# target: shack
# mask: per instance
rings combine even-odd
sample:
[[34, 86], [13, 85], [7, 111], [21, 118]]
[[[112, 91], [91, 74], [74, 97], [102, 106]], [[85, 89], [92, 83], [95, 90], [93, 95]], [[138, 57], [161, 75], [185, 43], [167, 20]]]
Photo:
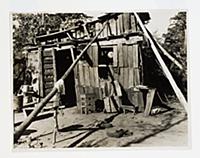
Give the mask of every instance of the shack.
[[[77, 63], [64, 82], [62, 93], [60, 97], [61, 104], [67, 106], [67, 107], [77, 105], [78, 109], [81, 113], [96, 112], [103, 110], [107, 112], [117, 112], [121, 107], [130, 110], [144, 112], [147, 106], [151, 106], [155, 95], [156, 87], [149, 86], [146, 78], [145, 77], [148, 72], [144, 70], [144, 52], [151, 51], [149, 48], [149, 42], [142, 31], [134, 14], [132, 13], [108, 13], [93, 21], [85, 23], [77, 22], [74, 27], [55, 32], [49, 33], [44, 35], [36, 36], [35, 42], [38, 44], [27, 49], [27, 67], [31, 71], [33, 78], [33, 85], [35, 91], [39, 97], [39, 101], [43, 99], [53, 88], [58, 81], [69, 68], [83, 49], [102, 29], [105, 24], [105, 27], [96, 40], [91, 45], [86, 52]], [[143, 24], [147, 23], [150, 19], [149, 13], [137, 13]], [[56, 101], [55, 97], [48, 103], [52, 103]], [[150, 109], [147, 109], [148, 114]]]
[[[99, 17], [95, 20], [85, 23], [81, 22], [77, 22], [73, 27], [58, 31], [36, 36], [35, 41], [36, 45], [27, 48], [27, 72], [31, 73], [27, 78], [32, 80], [30, 86], [25, 87], [26, 94], [34, 95], [36, 102], [31, 103], [27, 102], [28, 105], [36, 105], [31, 113], [15, 131], [14, 136], [14, 141], [17, 141], [26, 129], [33, 121], [36, 116], [48, 105], [55, 105], [76, 106], [79, 112], [85, 114], [92, 112], [119, 112], [128, 110], [134, 112], [143, 112], [146, 117], [150, 114], [152, 106], [156, 100], [162, 102], [162, 98], [159, 93], [165, 91], [167, 87], [171, 86], [180, 102], [184, 107], [186, 111], [188, 107], [187, 103], [182, 93], [178, 87], [160, 54], [164, 55], [182, 70], [182, 65], [166, 52], [154, 39], [151, 34], [144, 25], [151, 19], [148, 13], [108, 13]], [[159, 87], [160, 79], [156, 78], [152, 73], [155, 69], [155, 65], [160, 68], [166, 78], [167, 82]], [[54, 137], [57, 130], [57, 108], [58, 106], [54, 106], [54, 114], [55, 124]], [[33, 93], [27, 92], [32, 90]]]

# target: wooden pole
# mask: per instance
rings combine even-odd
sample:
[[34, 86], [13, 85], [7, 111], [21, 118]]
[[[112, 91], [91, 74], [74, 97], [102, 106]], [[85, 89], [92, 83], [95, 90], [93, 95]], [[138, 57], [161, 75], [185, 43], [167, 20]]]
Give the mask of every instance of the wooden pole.
[[[183, 68], [181, 64], [173, 57], [159, 44], [156, 40], [154, 40], [156, 44], [166, 57], [174, 63], [178, 68], [182, 70]], [[150, 31], [146, 28], [145, 28], [152, 39], [152, 37], [153, 37]]]
[[158, 42], [156, 42], [159, 47], [165, 56], [169, 57], [167, 58], [169, 59], [180, 69], [182, 70], [183, 68], [181, 64], [167, 52]]
[[[31, 113], [20, 125], [14, 132], [14, 142], [16, 142], [20, 137], [26, 129], [32, 122], [34, 119], [42, 109], [48, 102], [57, 92], [58, 91], [56, 87], [54, 87], [48, 95], [39, 103]], [[73, 69], [78, 62], [86, 51], [98, 37], [99, 35], [103, 30], [107, 24], [107, 22], [105, 22], [102, 28], [98, 34], [96, 34], [96, 35], [87, 45], [81, 52], [79, 55], [65, 73], [62, 77], [62, 78], [60, 79], [65, 80], [69, 74]]]
[[165, 64], [158, 51], [153, 41], [149, 35], [146, 29], [141, 20], [137, 14], [138, 13], [134, 13], [135, 16], [141, 28], [144, 33], [144, 35], [148, 38], [151, 45], [153, 51], [156, 57], [160, 64], [162, 69], [170, 83], [176, 95], [180, 102], [184, 107], [187, 113], [188, 111], [188, 106], [186, 101], [181, 91], [178, 87], [170, 72]]

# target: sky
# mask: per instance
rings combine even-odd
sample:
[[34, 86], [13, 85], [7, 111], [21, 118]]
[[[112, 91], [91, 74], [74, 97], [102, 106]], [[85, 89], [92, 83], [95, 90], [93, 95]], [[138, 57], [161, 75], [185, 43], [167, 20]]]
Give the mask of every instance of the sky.
[[[157, 32], [157, 35], [161, 36], [164, 32], [165, 34], [170, 23], [170, 18], [176, 15], [179, 11], [180, 10], [149, 10], [150, 15], [151, 19], [147, 25], [147, 27], [152, 33]], [[87, 11], [89, 12], [85, 12], [85, 13], [94, 17], [96, 17], [103, 13], [104, 12], [97, 11], [93, 12], [91, 11]]]
[[163, 35], [161, 34], [166, 33], [168, 27], [170, 23], [170, 18], [175, 16], [179, 11], [180, 10], [151, 10], [149, 11], [151, 19], [152, 20], [150, 20], [148, 25], [147, 26], [149, 30], [153, 33], [153, 32], [157, 31], [159, 35]]

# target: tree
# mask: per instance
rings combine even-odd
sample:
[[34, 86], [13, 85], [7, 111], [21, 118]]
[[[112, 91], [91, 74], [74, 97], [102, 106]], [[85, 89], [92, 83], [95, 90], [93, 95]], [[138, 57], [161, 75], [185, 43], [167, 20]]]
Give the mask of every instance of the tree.
[[[58, 31], [62, 28], [64, 29], [72, 26], [78, 21], [83, 21], [83, 22], [91, 18], [92, 17], [90, 17], [83, 13], [58, 13], [54, 14], [42, 13], [33, 14], [31, 13], [27, 14], [21, 13], [15, 13], [12, 15], [13, 25], [13, 48], [14, 70], [13, 74], [14, 80], [14, 89], [16, 90], [19, 88], [23, 81], [23, 74], [21, 78], [19, 76], [24, 69], [23, 50], [24, 47], [28, 45], [34, 45], [34, 40], [35, 36], [39, 35], [44, 34], [49, 31]], [[19, 82], [17, 81], [15, 80], [19, 80]]]
[[187, 95], [187, 59], [186, 40], [186, 12], [180, 12], [169, 20], [171, 21], [171, 22], [168, 28], [168, 30], [166, 34], [163, 34], [164, 41], [163, 46], [170, 54], [182, 64], [183, 68], [183, 70], [178, 69], [173, 63], [168, 64], [172, 73], [172, 74], [177, 82], [177, 83], [184, 94], [186, 97]]

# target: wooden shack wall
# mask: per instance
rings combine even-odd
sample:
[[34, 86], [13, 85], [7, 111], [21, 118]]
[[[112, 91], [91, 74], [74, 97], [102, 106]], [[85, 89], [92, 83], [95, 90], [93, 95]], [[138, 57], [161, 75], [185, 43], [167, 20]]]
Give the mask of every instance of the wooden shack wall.
[[[143, 106], [143, 98], [141, 92], [134, 90], [134, 87], [141, 84], [141, 75], [142, 73], [140, 68], [141, 64], [140, 51], [140, 46], [137, 42], [142, 39], [132, 38], [134, 39], [128, 39], [124, 40], [123, 38], [119, 39], [99, 42], [98, 44], [94, 44], [88, 49], [87, 54], [91, 62], [88, 62], [88, 60], [83, 60], [79, 61], [76, 67], [75, 79], [76, 83], [77, 102], [79, 105], [80, 99], [80, 94], [87, 94], [91, 93], [95, 94], [96, 99], [102, 99], [102, 95], [100, 87], [100, 80], [98, 72], [98, 55], [101, 47], [112, 47], [114, 52], [113, 61], [113, 66], [111, 67], [114, 79], [120, 83], [121, 87], [128, 97], [127, 99], [133, 104], [138, 106], [139, 104]], [[135, 18], [132, 14], [127, 13], [123, 13], [109, 20], [109, 24], [100, 35], [99, 37], [107, 37], [111, 35], [119, 35], [130, 32], [135, 32], [138, 30]], [[95, 23], [95, 29], [96, 31], [92, 34], [94, 35], [100, 31], [104, 23], [99, 23]], [[81, 37], [79, 32], [79, 35], [76, 37]]]
[[[130, 13], [122, 13], [117, 15], [116, 15], [108, 20], [108, 24], [99, 36], [100, 37], [107, 37], [113, 35], [120, 35], [125, 33], [134, 32], [138, 30], [136, 22], [134, 15]], [[91, 29], [87, 29], [89, 30], [87, 31], [92, 30], [91, 35], [94, 36], [101, 30], [103, 26], [106, 21], [104, 22], [97, 22], [88, 26], [89, 28], [93, 28]], [[84, 31], [84, 29], [80, 29], [73, 33], [73, 36], [77, 38], [83, 38], [87, 36], [87, 32]]]
[[[81, 94], [94, 94], [97, 99], [102, 99], [102, 94], [100, 88], [100, 80], [98, 72], [98, 55], [103, 42], [105, 47], [105, 45], [112, 47], [114, 52], [114, 57], [113, 67], [111, 67], [113, 73], [114, 79], [118, 81], [121, 85], [122, 89], [127, 93], [128, 97], [133, 104], [137, 104], [142, 103], [141, 94], [134, 91], [134, 86], [141, 84], [140, 67], [140, 58], [139, 45], [137, 42], [138, 38], [132, 39], [126, 39], [122, 38], [113, 40], [103, 41], [97, 44], [93, 44], [87, 51], [87, 60], [80, 60], [74, 69], [75, 87], [77, 100], [77, 104], [79, 104]], [[41, 81], [39, 85], [40, 92], [44, 98], [53, 87], [56, 80], [55, 62], [54, 55], [54, 49], [52, 48], [39, 51], [38, 62], [40, 66], [38, 68], [41, 75], [40, 78]], [[125, 33], [137, 31], [137, 26], [135, 18], [132, 14], [128, 13], [124, 13], [118, 15], [114, 17], [109, 20], [109, 24], [100, 35], [100, 37], [106, 37], [112, 35], [120, 35]], [[103, 23], [98, 22], [90, 26], [94, 28], [93, 36], [101, 30]], [[82, 29], [73, 33], [77, 38], [81, 38], [86, 36]]]

